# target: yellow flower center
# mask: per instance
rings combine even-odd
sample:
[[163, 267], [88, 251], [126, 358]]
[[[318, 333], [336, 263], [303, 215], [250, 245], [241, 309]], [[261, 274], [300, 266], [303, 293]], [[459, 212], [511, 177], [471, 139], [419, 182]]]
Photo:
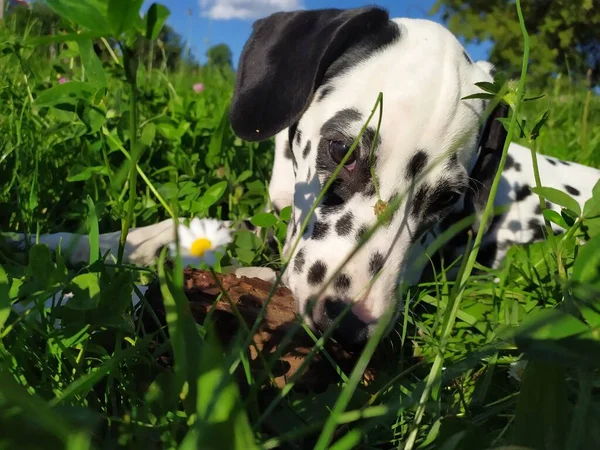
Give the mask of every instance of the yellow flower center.
[[194, 256], [199, 257], [203, 257], [206, 251], [212, 248], [212, 242], [208, 239], [204, 238], [200, 238], [195, 240], [192, 244], [190, 249], [190, 253]]

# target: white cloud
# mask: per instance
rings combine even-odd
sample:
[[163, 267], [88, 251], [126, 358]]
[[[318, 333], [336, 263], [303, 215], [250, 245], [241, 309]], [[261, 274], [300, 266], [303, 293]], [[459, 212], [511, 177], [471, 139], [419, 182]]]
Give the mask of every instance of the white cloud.
[[242, 19], [255, 19], [263, 17], [279, 11], [286, 11], [304, 9], [303, 0], [198, 0], [202, 16], [208, 17], [219, 20]]

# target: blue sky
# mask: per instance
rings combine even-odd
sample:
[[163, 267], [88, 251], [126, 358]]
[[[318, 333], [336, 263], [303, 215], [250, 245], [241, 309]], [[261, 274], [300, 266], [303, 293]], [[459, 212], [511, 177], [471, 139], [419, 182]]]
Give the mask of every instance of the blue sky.
[[[292, 0], [158, 0], [170, 9], [171, 15], [168, 22], [187, 42], [196, 58], [203, 62], [206, 51], [210, 46], [221, 43], [227, 44], [232, 49], [234, 66], [236, 66], [243, 46], [250, 34], [253, 21], [276, 11], [285, 10], [331, 8], [349, 8], [376, 4], [389, 10], [392, 17], [428, 18], [427, 14], [436, 0]], [[487, 58], [490, 46], [484, 43], [468, 45], [467, 50], [475, 60]], [[144, 11], [154, 2], [146, 0], [144, 4]], [[429, 17], [430, 19], [442, 22], [441, 17]]]

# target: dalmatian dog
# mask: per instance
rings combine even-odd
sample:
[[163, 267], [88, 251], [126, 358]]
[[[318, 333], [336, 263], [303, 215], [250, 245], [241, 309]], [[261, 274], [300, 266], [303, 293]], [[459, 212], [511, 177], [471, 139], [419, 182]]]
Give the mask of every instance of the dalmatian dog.
[[[507, 115], [504, 106], [491, 107], [486, 100], [463, 98], [482, 91], [474, 84], [493, 81], [493, 68], [488, 62], [474, 62], [453, 34], [433, 21], [402, 18], [392, 19], [383, 8], [367, 7], [347, 10], [332, 9], [277, 13], [257, 21], [241, 55], [230, 115], [232, 129], [242, 139], [255, 142], [275, 137], [275, 158], [269, 193], [276, 212], [289, 205], [292, 211], [284, 253], [291, 263], [283, 279], [295, 296], [299, 313], [313, 329], [324, 331], [344, 310], [349, 309], [333, 335], [341, 342], [351, 345], [365, 342], [387, 310], [396, 307], [397, 282], [417, 282], [422, 273], [413, 270], [415, 258], [424, 252], [433, 235], [466, 216], [477, 217], [484, 209], [507, 134], [497, 118]], [[544, 238], [542, 210], [530, 187], [535, 185], [530, 149], [511, 143], [495, 204], [502, 210], [488, 225], [479, 255], [481, 263], [497, 268], [511, 244], [532, 242]], [[600, 176], [597, 169], [548, 157], [538, 156], [542, 185], [565, 190], [584, 204]], [[174, 238], [173, 220], [130, 231], [124, 258], [135, 264], [151, 264], [158, 249]], [[378, 221], [374, 209], [378, 199], [388, 202], [398, 197], [403, 201], [388, 221], [377, 229], [350, 261], [345, 261], [366, 231]], [[383, 106], [380, 126], [377, 112], [355, 149], [310, 216], [316, 199], [359, 135], [382, 92]], [[74, 244], [71, 260], [85, 260], [90, 251], [87, 237], [64, 234], [44, 235], [41, 241], [55, 247], [59, 239]], [[100, 236], [102, 250], [116, 254], [119, 232]], [[449, 255], [461, 256], [466, 241], [459, 236], [444, 249]], [[301, 223], [309, 223], [301, 235]]]

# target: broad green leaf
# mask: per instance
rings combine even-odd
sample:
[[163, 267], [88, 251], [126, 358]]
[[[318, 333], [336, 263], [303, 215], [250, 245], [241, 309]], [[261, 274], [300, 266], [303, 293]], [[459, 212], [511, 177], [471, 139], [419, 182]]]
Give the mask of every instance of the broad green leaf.
[[461, 98], [461, 100], [474, 99], [491, 99], [495, 98], [495, 95], [494, 94], [482, 93], [475, 93], [477, 94], [472, 94]]
[[46, 90], [41, 92], [35, 101], [36, 106], [41, 107], [48, 107], [60, 104], [75, 104], [79, 101], [89, 102], [94, 96], [98, 88], [91, 83], [75, 81], [71, 81], [66, 83], [56, 85]]
[[493, 83], [489, 82], [478, 82], [474, 84], [484, 91], [490, 93], [496, 94], [499, 90], [501, 86], [499, 86]]
[[600, 287], [600, 236], [596, 236], [582, 246], [580, 248], [578, 256], [573, 267], [572, 280], [579, 283]]
[[100, 291], [99, 278], [99, 274], [95, 273], [85, 273], [75, 277], [70, 283], [70, 287], [73, 292], [73, 296], [66, 305], [69, 309], [84, 310], [89, 310], [96, 309], [100, 300], [99, 295]]
[[143, 3], [143, 0], [108, 0], [108, 18], [115, 36], [120, 36], [123, 32], [137, 29], [136, 25], [140, 22], [140, 9]]
[[146, 39], [151, 40], [155, 40], [158, 38], [160, 31], [170, 14], [170, 12], [168, 8], [161, 4], [153, 3], [150, 7], [144, 19], [146, 24]]
[[565, 208], [569, 209], [574, 212], [577, 216], [581, 216], [581, 208], [578, 202], [573, 197], [566, 193], [554, 188], [548, 187], [532, 187], [531, 191], [556, 204]]
[[235, 245], [241, 249], [252, 250], [257, 249], [260, 245], [260, 240], [256, 234], [251, 231], [245, 230], [239, 230], [235, 235]]
[[155, 138], [156, 132], [156, 126], [152, 123], [147, 123], [144, 127], [142, 131], [142, 133], [139, 142], [146, 146], [151, 146]]
[[569, 227], [562, 216], [557, 212], [553, 210], [548, 209], [544, 209], [543, 212], [543, 216], [548, 220], [551, 222], [556, 224], [566, 229], [570, 228]]
[[600, 217], [600, 179], [595, 185], [592, 191], [592, 197], [586, 201], [584, 207], [584, 211], [583, 216], [588, 219], [597, 218], [595, 217]]
[[263, 212], [255, 214], [251, 219], [251, 222], [253, 226], [267, 228], [272, 227], [277, 224], [278, 220], [276, 216], [272, 213]]
[[100, 35], [106, 36], [110, 35], [112, 30], [108, 18], [108, 2], [101, 0], [45, 0], [46, 4], [61, 16], [70, 21]]
[[211, 186], [197, 202], [200, 207], [205, 211], [213, 205], [220, 200], [226, 190], [228, 185], [227, 181], [221, 181]]
[[86, 79], [89, 83], [98, 87], [106, 87], [106, 77], [101, 63], [93, 48], [93, 43], [91, 39], [87, 38], [88, 39], [81, 39], [77, 40], [81, 59], [85, 72]]
[[280, 220], [281, 220], [287, 223], [291, 218], [291, 206], [287, 206], [280, 210], [279, 216]]

